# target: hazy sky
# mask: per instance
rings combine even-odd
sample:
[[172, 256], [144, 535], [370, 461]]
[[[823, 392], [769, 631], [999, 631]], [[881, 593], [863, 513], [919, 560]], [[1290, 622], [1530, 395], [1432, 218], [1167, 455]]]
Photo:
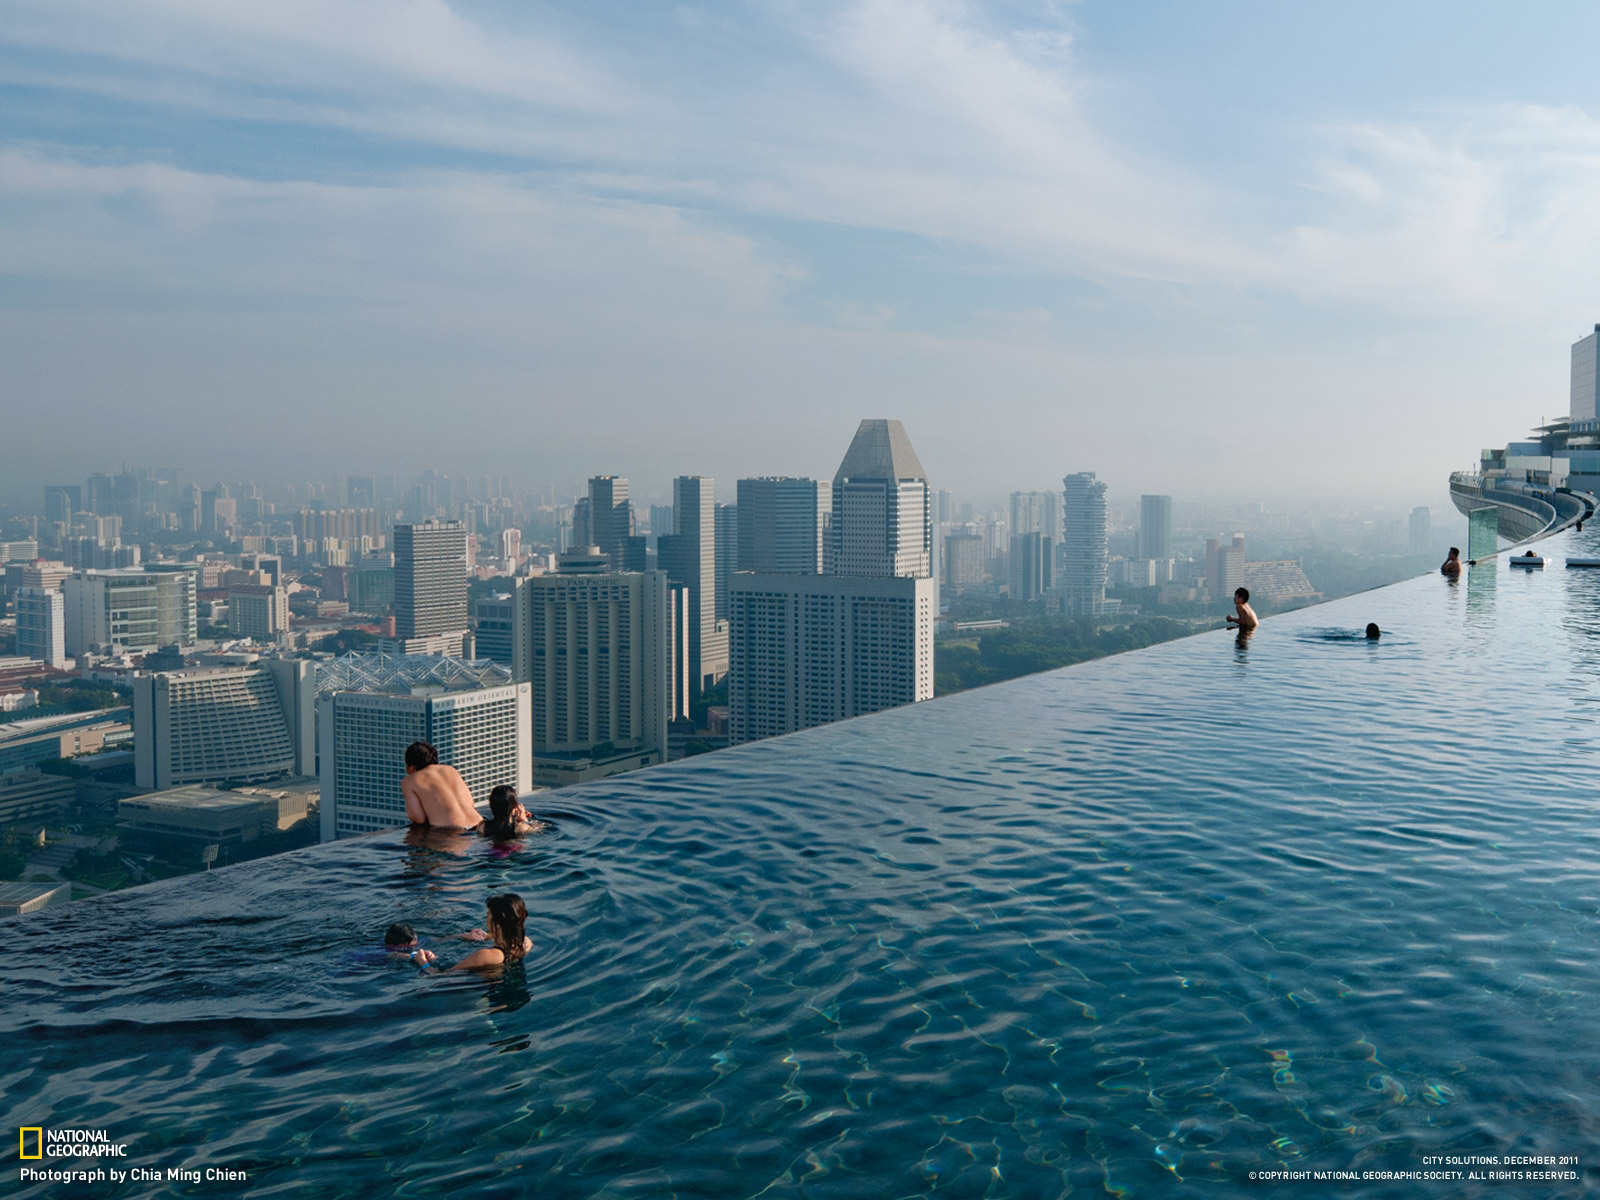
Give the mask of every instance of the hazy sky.
[[859, 417], [902, 418], [935, 485], [968, 494], [1057, 486], [1064, 471], [1095, 470], [1119, 492], [1437, 496], [1445, 473], [1565, 408], [1569, 344], [1600, 320], [1595, 270], [1600, 242], [1600, 17], [1591, 5], [1043, 3], [474, 4], [436, 0], [8, 0], [0, 30], [0, 470], [10, 484], [77, 479], [98, 464], [162, 463], [220, 479], [424, 468], [571, 482], [602, 470], [631, 476], [639, 493], [687, 472], [738, 475], [833, 473]]

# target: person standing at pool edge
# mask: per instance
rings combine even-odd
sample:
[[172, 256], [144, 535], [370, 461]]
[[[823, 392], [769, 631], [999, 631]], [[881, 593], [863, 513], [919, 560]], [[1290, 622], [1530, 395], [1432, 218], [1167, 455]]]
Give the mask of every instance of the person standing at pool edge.
[[1461, 572], [1460, 553], [1458, 547], [1451, 547], [1446, 560], [1440, 567], [1441, 574], [1449, 578], [1458, 578]]
[[1249, 591], [1241, 586], [1234, 592], [1234, 600], [1236, 611], [1236, 615], [1228, 615], [1226, 619], [1227, 623], [1236, 625], [1241, 632], [1246, 632], [1254, 629], [1259, 625], [1259, 620], [1249, 603]]
[[405, 750], [406, 777], [401, 784], [408, 820], [414, 824], [442, 828], [469, 829], [478, 827], [484, 819], [473, 803], [471, 793], [461, 776], [453, 767], [439, 764], [437, 750], [429, 742], [415, 741]]

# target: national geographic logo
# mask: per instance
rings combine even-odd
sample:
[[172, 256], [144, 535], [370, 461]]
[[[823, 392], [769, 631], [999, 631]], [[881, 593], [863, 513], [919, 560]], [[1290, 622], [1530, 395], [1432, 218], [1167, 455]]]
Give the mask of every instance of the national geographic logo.
[[24, 1160], [39, 1160], [45, 1158], [126, 1157], [128, 1151], [127, 1144], [113, 1142], [105, 1129], [58, 1129], [39, 1127], [19, 1127], [19, 1157]]

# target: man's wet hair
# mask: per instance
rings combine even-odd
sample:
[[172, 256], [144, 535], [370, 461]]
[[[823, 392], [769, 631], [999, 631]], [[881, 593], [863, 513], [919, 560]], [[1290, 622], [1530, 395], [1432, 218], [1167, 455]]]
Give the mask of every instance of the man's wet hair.
[[1449, 550], [1450, 555], [1459, 555], [1459, 548], [1453, 546]]
[[1381, 638], [1381, 628], [1375, 623], [1370, 623], [1366, 627], [1365, 634], [1368, 639], [1375, 640]]
[[1247, 604], [1249, 601], [1250, 595], [1247, 589], [1243, 587], [1240, 587], [1235, 590], [1234, 596]]
[[415, 932], [409, 925], [402, 923], [396, 923], [389, 926], [385, 934], [384, 940], [385, 946], [406, 946], [417, 940]]
[[432, 744], [425, 741], [415, 741], [408, 746], [404, 753], [405, 765], [409, 768], [420, 770], [438, 763], [438, 752]]

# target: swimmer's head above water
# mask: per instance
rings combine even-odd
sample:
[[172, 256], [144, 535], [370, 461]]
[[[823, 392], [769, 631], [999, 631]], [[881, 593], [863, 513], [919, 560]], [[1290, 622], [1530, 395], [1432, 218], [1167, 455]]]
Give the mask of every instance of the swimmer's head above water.
[[386, 947], [395, 948], [403, 948], [408, 947], [416, 943], [417, 939], [415, 932], [409, 925], [402, 923], [395, 923], [388, 928], [385, 934], [384, 943]]
[[1365, 633], [1366, 638], [1370, 640], [1378, 640], [1381, 636], [1381, 628], [1375, 623], [1370, 623], [1366, 626]]
[[518, 895], [511, 892], [489, 897], [486, 906], [488, 931], [493, 942], [502, 952], [507, 963], [522, 958], [525, 951], [525, 925], [527, 912], [523, 899]]
[[408, 775], [439, 763], [437, 748], [425, 741], [415, 741], [408, 746], [403, 754]]

